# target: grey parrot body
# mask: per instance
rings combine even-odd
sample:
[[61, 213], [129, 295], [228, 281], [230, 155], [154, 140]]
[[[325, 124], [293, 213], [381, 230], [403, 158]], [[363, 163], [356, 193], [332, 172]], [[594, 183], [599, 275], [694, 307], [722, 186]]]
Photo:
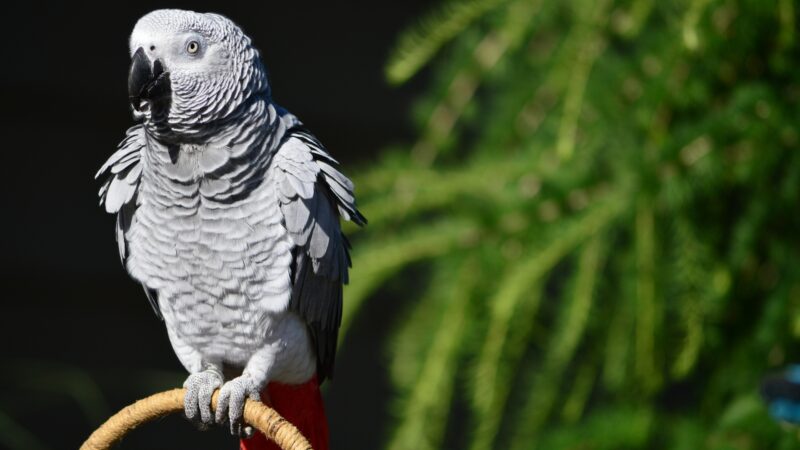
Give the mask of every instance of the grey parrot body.
[[[230, 421], [233, 432], [239, 425], [244, 396], [254, 397], [268, 382], [303, 383], [316, 374], [322, 379], [332, 375], [342, 304], [342, 283], [346, 283], [349, 264], [348, 245], [340, 230], [339, 216], [363, 225], [366, 221], [356, 209], [352, 183], [338, 171], [336, 162], [294, 116], [273, 103], [259, 54], [239, 28], [221, 16], [163, 9], [141, 18], [130, 39], [134, 65], [131, 77], [131, 99], [143, 123], [130, 129], [118, 149], [97, 174], [107, 179], [100, 193], [107, 212], [117, 213], [117, 237], [120, 255], [131, 276], [139, 281], [165, 324], [175, 353], [189, 372], [186, 412], [191, 418], [201, 412], [203, 422], [209, 422], [208, 400], [213, 389], [223, 384], [223, 413], [218, 410], [217, 421]], [[230, 368], [242, 374], [228, 381], [221, 375]], [[194, 55], [202, 50], [205, 63]], [[147, 81], [137, 78], [144, 69]]]

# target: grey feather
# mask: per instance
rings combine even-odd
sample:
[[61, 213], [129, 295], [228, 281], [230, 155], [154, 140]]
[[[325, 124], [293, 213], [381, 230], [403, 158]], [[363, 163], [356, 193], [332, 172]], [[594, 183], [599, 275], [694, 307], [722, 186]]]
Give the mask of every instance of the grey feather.
[[[124, 266], [127, 259], [127, 246], [126, 233], [129, 229], [136, 211], [137, 192], [142, 171], [142, 153], [147, 143], [144, 129], [140, 124], [128, 130], [125, 137], [118, 147], [117, 151], [110, 156], [94, 177], [108, 177], [99, 192], [100, 202], [109, 213], [116, 213], [116, 239], [121, 262]], [[146, 295], [157, 316], [163, 320], [158, 305], [156, 292], [146, 286], [142, 285]]]
[[154, 290], [142, 285], [146, 296], [157, 317], [161, 320], [163, 320], [163, 317], [160, 311], [158, 300], [157, 292]]
[[310, 133], [299, 127], [291, 130], [276, 154], [274, 161], [278, 174], [276, 181], [285, 226], [294, 242], [293, 287], [290, 308], [304, 318], [308, 325], [316, 350], [319, 379], [332, 376], [338, 331], [341, 322], [342, 300], [342, 285], [347, 282], [350, 263], [348, 250], [349, 244], [340, 232], [339, 217], [352, 218], [360, 225], [367, 223], [356, 207], [352, 183], [334, 167], [335, 160], [329, 156], [320, 143]]

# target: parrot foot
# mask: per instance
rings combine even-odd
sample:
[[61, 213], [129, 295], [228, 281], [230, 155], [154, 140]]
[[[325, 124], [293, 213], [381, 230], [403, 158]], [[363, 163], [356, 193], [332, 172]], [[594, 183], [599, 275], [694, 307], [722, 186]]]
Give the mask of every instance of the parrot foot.
[[214, 424], [214, 418], [211, 408], [211, 398], [214, 391], [223, 384], [223, 375], [218, 369], [210, 367], [202, 371], [191, 374], [184, 383], [184, 388], [187, 390], [184, 398], [184, 411], [187, 418], [194, 423], [202, 430], [207, 429], [210, 425]]
[[243, 421], [243, 415], [245, 402], [247, 398], [255, 400], [260, 400], [260, 387], [249, 374], [243, 373], [242, 375], [225, 383], [220, 390], [216, 412], [216, 419], [217, 423], [222, 424], [229, 423], [231, 434], [243, 438], [249, 438], [253, 435], [253, 431], [252, 427], [245, 425]]

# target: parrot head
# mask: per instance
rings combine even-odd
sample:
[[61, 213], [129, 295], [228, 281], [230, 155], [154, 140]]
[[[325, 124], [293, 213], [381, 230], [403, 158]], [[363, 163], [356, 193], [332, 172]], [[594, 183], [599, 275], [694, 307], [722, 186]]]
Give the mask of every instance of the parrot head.
[[188, 133], [230, 116], [253, 95], [270, 95], [266, 72], [257, 50], [252, 46], [251, 41], [236, 24], [221, 15], [180, 10], [165, 9], [151, 12], [139, 19], [134, 28], [129, 40], [131, 61], [128, 83], [129, 98], [135, 115], [151, 123], [178, 133]]

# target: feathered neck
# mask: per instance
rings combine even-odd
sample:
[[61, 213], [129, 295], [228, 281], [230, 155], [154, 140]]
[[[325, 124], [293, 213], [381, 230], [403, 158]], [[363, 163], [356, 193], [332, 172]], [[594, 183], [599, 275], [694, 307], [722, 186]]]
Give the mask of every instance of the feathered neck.
[[145, 124], [148, 143], [145, 158], [145, 171], [157, 175], [163, 175], [171, 180], [181, 183], [193, 183], [205, 178], [222, 178], [228, 176], [243, 178], [257, 176], [260, 171], [265, 170], [289, 129], [300, 123], [295, 117], [270, 101], [262, 99], [248, 103], [247, 109], [236, 115], [238, 120], [229, 119], [206, 125], [207, 129], [198, 132], [189, 139], [181, 136], [178, 140], [174, 134], [165, 135], [163, 130], [152, 129]]

